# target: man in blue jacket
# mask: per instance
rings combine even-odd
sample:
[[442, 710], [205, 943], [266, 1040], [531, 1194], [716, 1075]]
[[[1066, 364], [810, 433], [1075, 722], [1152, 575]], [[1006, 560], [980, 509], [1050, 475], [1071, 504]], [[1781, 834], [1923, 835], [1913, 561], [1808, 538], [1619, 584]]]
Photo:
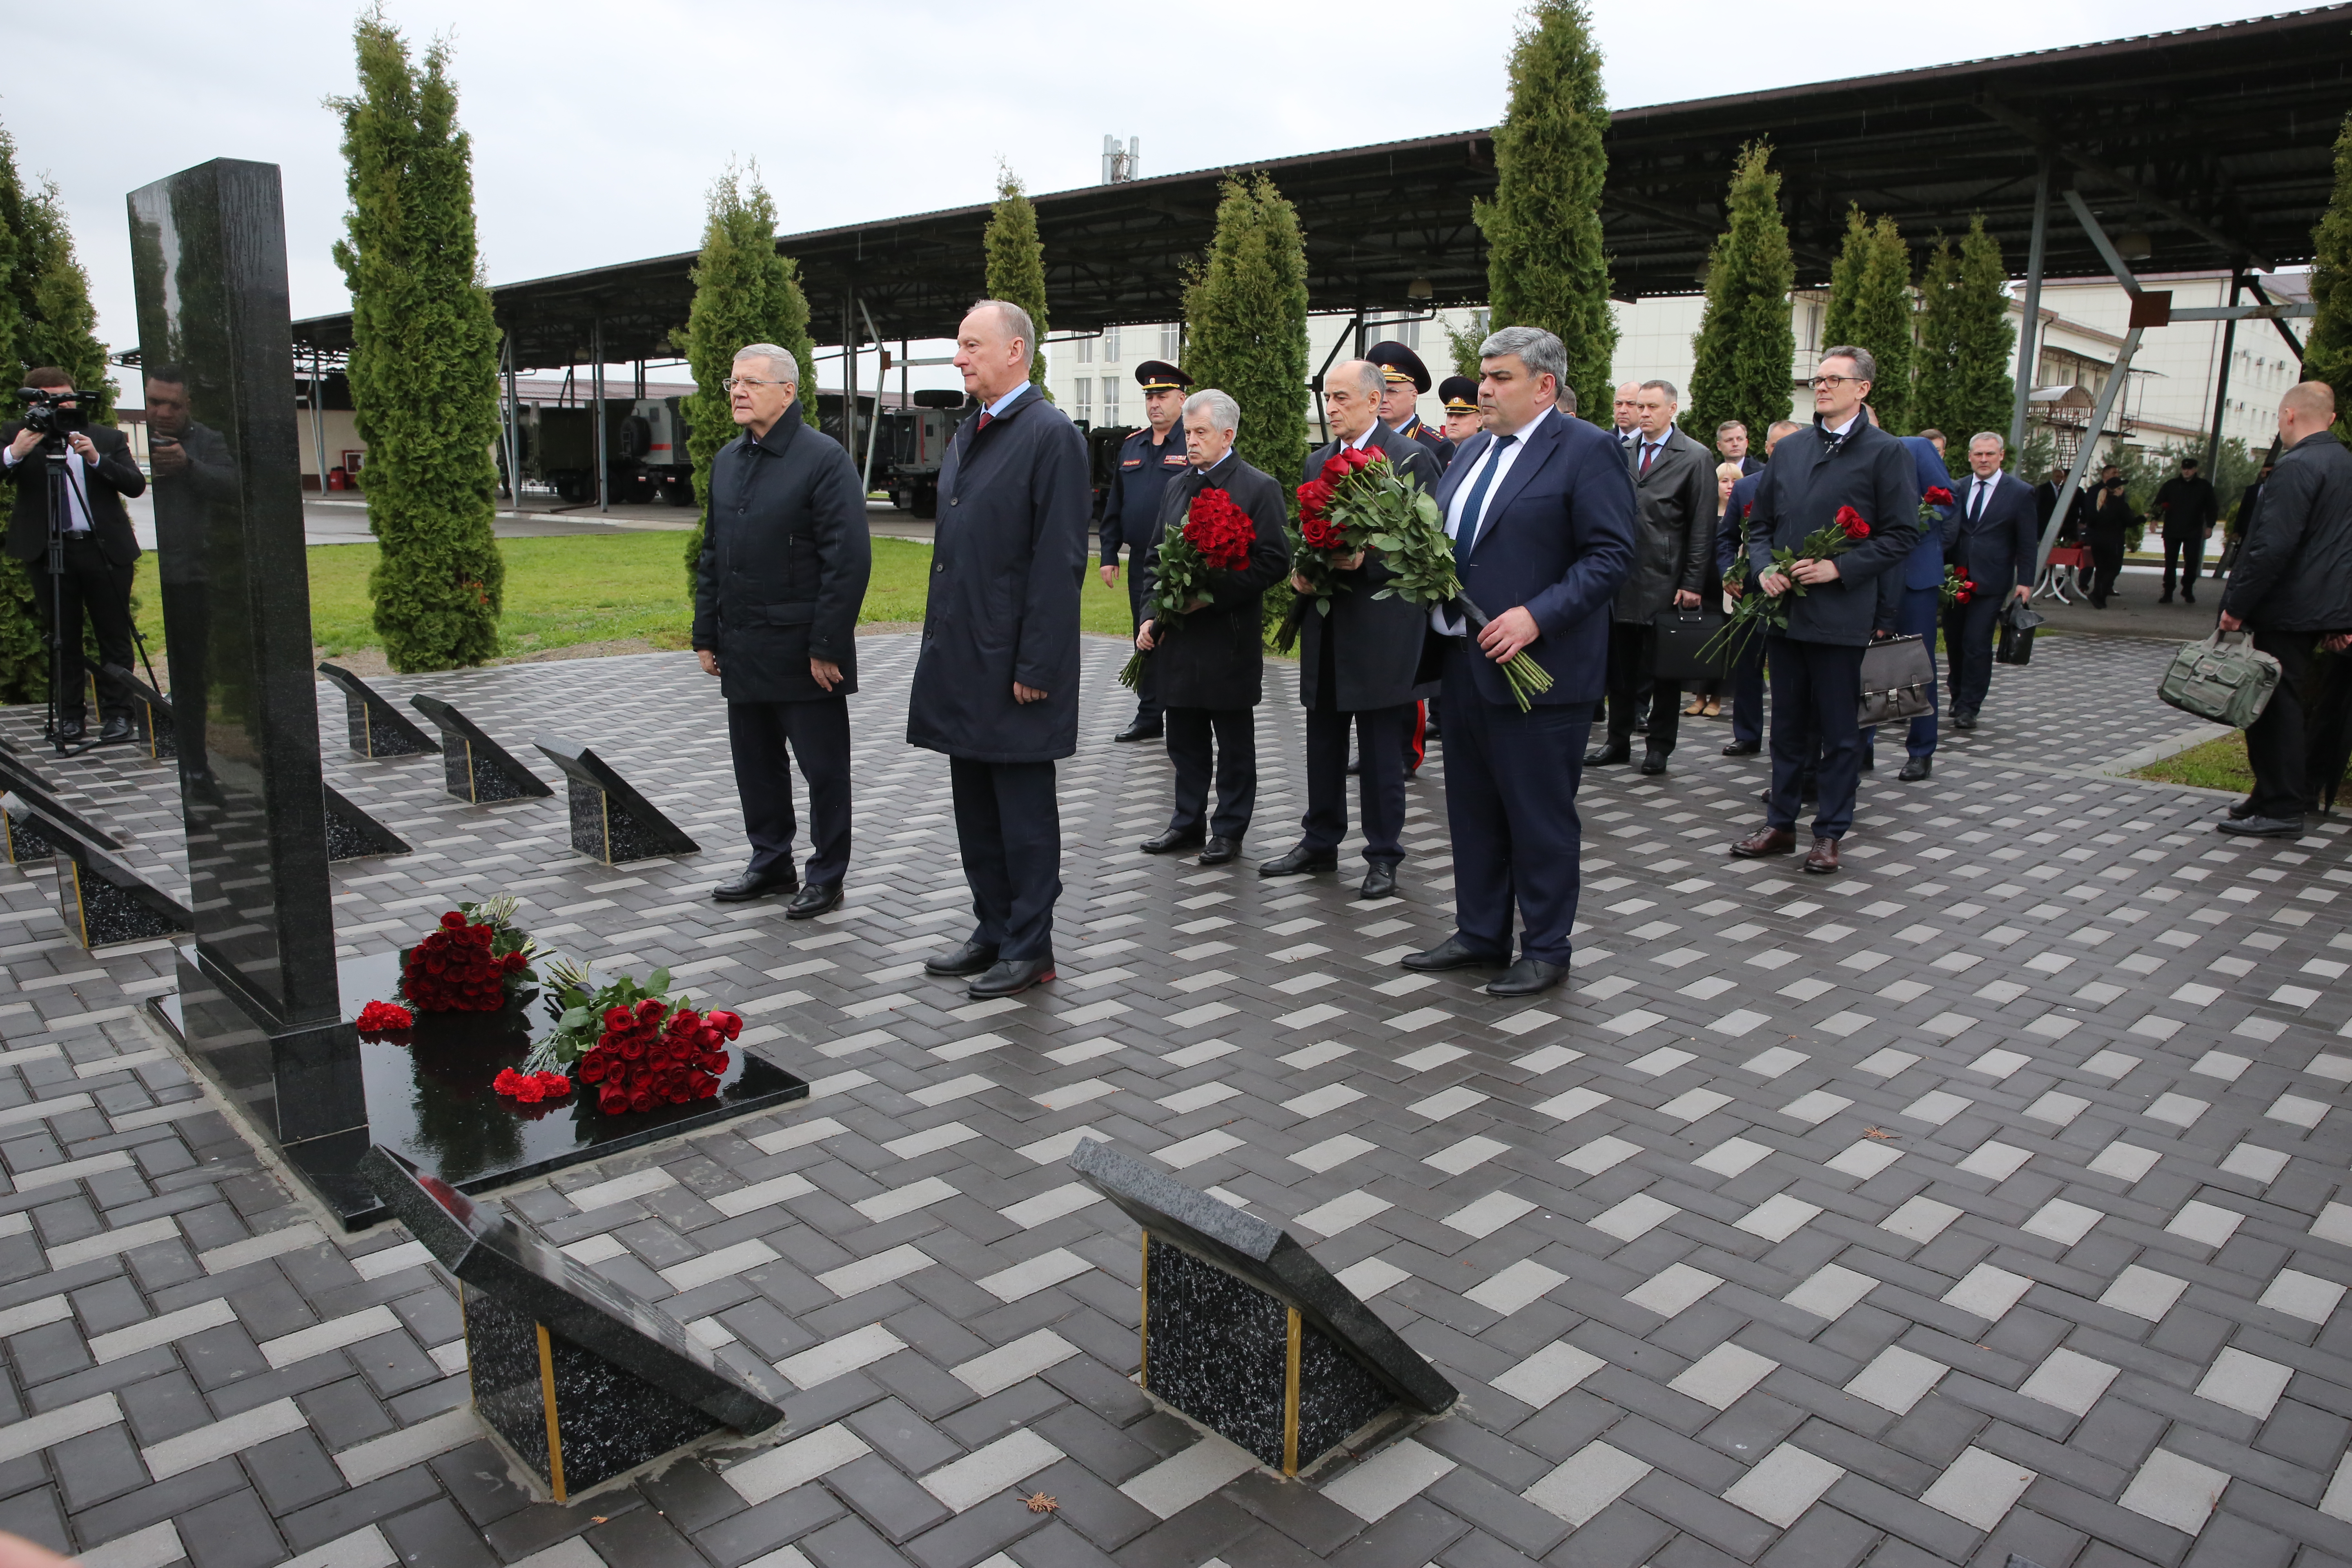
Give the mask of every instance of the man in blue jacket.
[[[1801, 778], [1816, 731], [1821, 742], [1812, 847], [1803, 864], [1808, 872], [1830, 875], [1840, 868], [1839, 841], [1851, 826], [1860, 769], [1859, 705], [1862, 655], [1880, 623], [1880, 574], [1899, 568], [1916, 541], [1918, 496], [1911, 453], [1870, 420], [1863, 405], [1875, 371], [1874, 356], [1860, 347], [1836, 346], [1824, 352], [1812, 383], [1818, 423], [1785, 439], [1768, 466], [1748, 519], [1751, 589], [1787, 601], [1787, 630], [1770, 632], [1772, 784], [1765, 828], [1731, 847], [1741, 858], [1784, 856], [1795, 847]], [[1843, 526], [1850, 512], [1856, 527], [1843, 547], [1817, 559], [1802, 552], [1808, 537]], [[1773, 564], [1775, 547], [1798, 552], [1788, 574]]]
[[[1906, 737], [1906, 760], [1897, 777], [1904, 783], [1928, 779], [1937, 739], [1937, 694], [1933, 673], [1945, 555], [1942, 542], [1952, 507], [1947, 504], [1927, 508], [1935, 521], [1917, 531], [1916, 539], [1899, 573], [1888, 575], [1882, 583], [1882, 599], [1889, 607], [1887, 623], [1897, 636], [1920, 635], [1928, 656], [1930, 679], [1926, 694], [1930, 710], [1909, 721]], [[1911, 455], [1915, 487], [1922, 497], [1939, 488], [1948, 496], [1953, 490], [1940, 445], [1925, 435], [1899, 438]], [[1875, 726], [1864, 732], [1864, 752], [1867, 758], [1874, 750]]]
[[1035, 334], [1028, 314], [1013, 303], [983, 300], [972, 307], [959, 327], [955, 363], [980, 410], [956, 430], [942, 461], [934, 560], [922, 637], [908, 701], [908, 742], [949, 755], [958, 839], [977, 921], [971, 938], [924, 965], [935, 976], [971, 976], [974, 999], [1010, 995], [1054, 977], [1052, 926], [1061, 847], [1054, 763], [1076, 750], [1080, 596], [1091, 506], [1087, 447], [1076, 426], [1027, 380]]
[[2039, 504], [2033, 489], [2002, 470], [2006, 440], [1995, 432], [1979, 432], [1969, 440], [1969, 474], [1945, 524], [1946, 551], [1955, 566], [1975, 584], [1969, 605], [1951, 606], [1945, 616], [1946, 647], [1951, 673], [1951, 714], [1957, 729], [1973, 730], [1990, 685], [1993, 637], [1999, 615], [2010, 602], [2030, 600], [2039, 552]]
[[[1574, 803], [1595, 705], [1603, 692], [1614, 595], [1633, 563], [1635, 497], [1631, 475], [1617, 443], [1595, 426], [1559, 414], [1554, 400], [1568, 370], [1561, 341], [1541, 328], [1505, 327], [1482, 342], [1480, 398], [1486, 428], [1464, 447], [1436, 490], [1467, 602], [1492, 615], [1483, 627], [1470, 627], [1458, 609], [1432, 610], [1426, 659], [1441, 667], [1446, 728], [1446, 802], [1454, 850], [1456, 931], [1435, 948], [1403, 958], [1413, 970], [1509, 965], [1486, 990], [1496, 996], [1528, 995], [1557, 985], [1567, 972], [1579, 892], [1580, 826]], [[1522, 711], [1499, 665], [1525, 651], [1554, 681]], [[1514, 904], [1521, 924], [1517, 962], [1511, 962]]]

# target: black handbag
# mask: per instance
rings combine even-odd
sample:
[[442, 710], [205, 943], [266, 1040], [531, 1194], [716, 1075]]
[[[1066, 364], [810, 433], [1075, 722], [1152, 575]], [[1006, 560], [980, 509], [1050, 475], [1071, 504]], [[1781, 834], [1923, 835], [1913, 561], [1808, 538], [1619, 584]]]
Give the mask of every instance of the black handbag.
[[2022, 666], [2030, 662], [2034, 631], [2046, 618], [2032, 611], [2024, 602], [2012, 597], [2000, 614], [1994, 660], [2000, 664]]
[[1907, 721], [1935, 711], [1927, 689], [1936, 679], [1933, 658], [1920, 636], [1911, 635], [1874, 642], [1865, 648], [1862, 660], [1858, 722], [1862, 727]]
[[1726, 650], [1718, 649], [1714, 658], [1706, 657], [1701, 650], [1725, 626], [1726, 616], [1704, 609], [1666, 609], [1653, 617], [1651, 675], [1654, 680], [1682, 683], [1718, 680], [1728, 673], [1729, 662]]

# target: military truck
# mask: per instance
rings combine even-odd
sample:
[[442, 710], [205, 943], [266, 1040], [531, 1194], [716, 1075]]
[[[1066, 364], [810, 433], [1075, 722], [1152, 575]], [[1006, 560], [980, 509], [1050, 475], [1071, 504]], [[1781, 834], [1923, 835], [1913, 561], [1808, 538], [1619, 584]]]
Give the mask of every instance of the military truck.
[[[696, 504], [682, 397], [606, 400], [605, 453], [611, 500], [640, 503], [660, 497], [677, 508]], [[524, 482], [550, 487], [569, 505], [595, 500], [595, 406], [524, 404], [520, 412], [520, 468]], [[501, 441], [498, 454], [502, 471], [507, 455]]]

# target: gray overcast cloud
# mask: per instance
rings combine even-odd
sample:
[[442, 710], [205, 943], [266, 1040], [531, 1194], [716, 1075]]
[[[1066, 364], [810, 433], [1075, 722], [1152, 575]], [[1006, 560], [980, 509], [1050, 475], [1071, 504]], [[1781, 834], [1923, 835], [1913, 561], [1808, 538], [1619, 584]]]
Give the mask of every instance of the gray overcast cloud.
[[[1215, 0], [1188, 7], [1051, 3], [726, 5], [701, 0], [576, 0], [565, 5], [390, 0], [386, 9], [416, 47], [447, 35], [473, 152], [481, 248], [487, 278], [500, 283], [694, 247], [708, 185], [730, 155], [759, 161], [786, 233], [987, 200], [1000, 156], [1036, 192], [1093, 184], [1103, 134], [1140, 135], [1146, 175], [1487, 126], [1500, 117], [1516, 12], [1507, 5], [1363, 0], [1322, 7]], [[52, 175], [61, 188], [110, 346], [134, 342], [123, 195], [153, 178], [217, 155], [275, 162], [284, 172], [295, 314], [331, 313], [349, 302], [329, 253], [345, 210], [337, 120], [321, 100], [352, 89], [352, 11], [310, 0], [247, 0], [224, 8], [152, 5], [54, 13], [48, 25], [13, 30], [0, 82], [0, 110], [28, 179]], [[1904, 68], [2210, 24], [2282, 9], [2219, 0], [1987, 0], [1961, 10], [1921, 6], [1788, 11], [1710, 0], [1660, 6], [1604, 0], [1597, 6], [1612, 104], [1639, 105]]]

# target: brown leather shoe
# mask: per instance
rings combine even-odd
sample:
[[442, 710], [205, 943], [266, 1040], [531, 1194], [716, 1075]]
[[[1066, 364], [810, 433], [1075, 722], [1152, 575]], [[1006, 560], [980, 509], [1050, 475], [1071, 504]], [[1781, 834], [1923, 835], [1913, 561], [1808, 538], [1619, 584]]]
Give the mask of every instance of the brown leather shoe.
[[1836, 838], [1817, 837], [1803, 863], [1803, 869], [1807, 872], [1824, 875], [1836, 872], [1841, 868], [1839, 842]]
[[1735, 843], [1729, 851], [1733, 856], [1742, 858], [1765, 858], [1788, 854], [1794, 848], [1796, 841], [1794, 833], [1787, 829], [1774, 829], [1767, 827], [1748, 838]]

